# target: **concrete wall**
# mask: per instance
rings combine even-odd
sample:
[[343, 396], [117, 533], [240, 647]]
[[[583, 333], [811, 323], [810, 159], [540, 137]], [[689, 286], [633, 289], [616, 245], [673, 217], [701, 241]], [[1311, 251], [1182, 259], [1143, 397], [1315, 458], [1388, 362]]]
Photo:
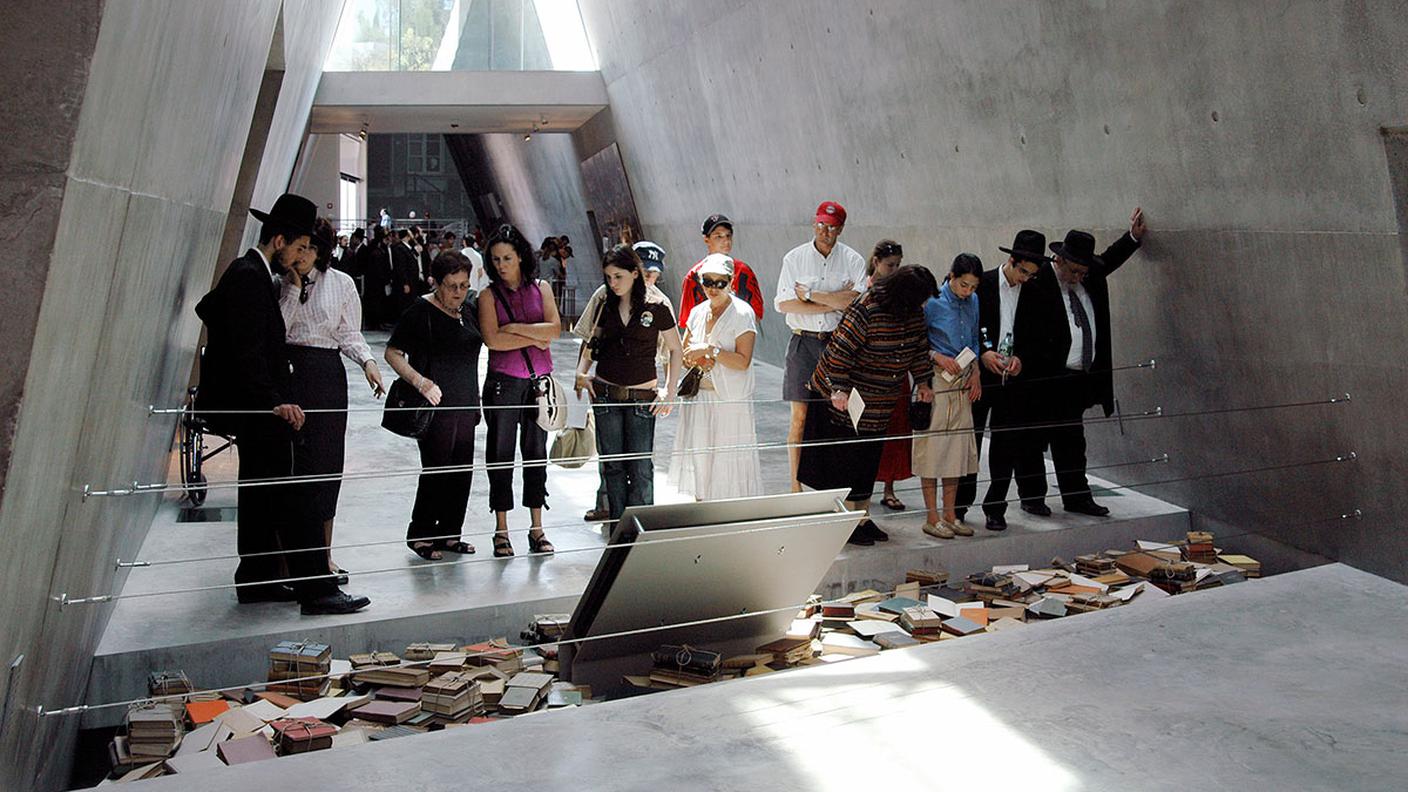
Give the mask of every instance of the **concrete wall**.
[[[1017, 228], [1031, 226], [1057, 237], [1073, 226], [1092, 230], [1103, 243], [1119, 234], [1133, 205], [1143, 205], [1154, 229], [1143, 251], [1112, 281], [1116, 364], [1159, 357], [1156, 372], [1118, 375], [1118, 391], [1126, 411], [1162, 406], [1172, 412], [1322, 399], [1349, 390], [1353, 404], [1155, 421], [1089, 429], [1093, 465], [1169, 452], [1172, 466], [1127, 472], [1128, 483], [1320, 459], [1355, 449], [1358, 463], [1201, 480], [1149, 489], [1230, 525], [1259, 529], [1285, 542], [1403, 580], [1408, 578], [1403, 449], [1408, 437], [1399, 395], [1408, 385], [1404, 265], [1380, 127], [1408, 124], [1408, 17], [1396, 0], [1219, 2], [1188, 0], [1069, 2], [882, 0], [876, 2], [581, 0], [585, 22], [607, 84], [615, 131], [647, 233], [672, 251], [700, 250], [698, 223], [721, 210], [736, 220], [736, 251], [771, 285], [785, 250], [808, 239], [810, 214], [821, 198], [837, 198], [851, 211], [843, 241], [865, 252], [882, 235], [901, 240], [911, 262], [943, 269], [958, 251], [976, 251], [992, 266]], [[786, 341], [779, 316], [764, 321], [763, 355], [776, 361]], [[1325, 519], [1357, 507], [1366, 514], [1358, 523]]]
[[66, 784], [77, 717], [36, 718], [34, 707], [58, 708], [80, 701], [94, 647], [109, 612], [103, 605], [60, 608], [49, 598], [114, 592], [114, 561], [134, 554], [156, 509], [152, 497], [82, 500], [82, 486], [165, 479], [174, 421], [147, 418], [147, 406], [180, 403], [197, 336], [194, 302], [208, 289], [281, 8], [287, 69], [254, 203], [267, 206], [288, 181], [318, 73], [341, 7], [341, 0], [265, 0], [238, 3], [112, 0], [108, 2], [6, 3], [0, 23], [8, 117], [3, 175], [13, 191], [5, 227], [19, 227], [22, 257], [7, 257], [0, 270], [17, 287], [6, 291], [7, 377], [19, 410], [4, 432], [9, 445], [0, 515], [0, 652], [5, 663], [25, 655], [6, 690], [4, 731], [0, 738], [0, 789], [56, 789]]

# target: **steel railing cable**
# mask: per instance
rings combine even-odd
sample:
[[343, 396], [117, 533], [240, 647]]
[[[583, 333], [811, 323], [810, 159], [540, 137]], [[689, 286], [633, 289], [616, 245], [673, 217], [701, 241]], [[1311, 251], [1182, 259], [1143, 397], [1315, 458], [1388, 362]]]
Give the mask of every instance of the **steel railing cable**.
[[[231, 693], [293, 683], [314, 682], [335, 677], [354, 677], [360, 671], [365, 671], [426, 666], [435, 660], [403, 661], [395, 665], [311, 675], [287, 680], [261, 680], [244, 684], [205, 689], [191, 693], [160, 696], [147, 696], [115, 702], [76, 705], [55, 709], [47, 709], [41, 705], [31, 709], [38, 717], [64, 716], [115, 708], [124, 708], [158, 701], [186, 701], [195, 693]], [[764, 616], [804, 609], [809, 603], [803, 602], [780, 607], [634, 629], [577, 638], [569, 638], [507, 647], [519, 651], [555, 648], [705, 625]], [[1363, 513], [1358, 508], [1346, 513], [1287, 525], [1283, 527], [1301, 527], [1339, 520], [1362, 519]], [[1129, 555], [1151, 556], [1186, 545], [1186, 540], [1176, 540], [1151, 549], [1137, 548], [1125, 552]], [[1254, 530], [1217, 535], [1218, 542], [1260, 534]], [[495, 649], [465, 653], [466, 659], [494, 656], [504, 649]], [[692, 540], [706, 537], [683, 537], [655, 540], [651, 543]], [[943, 588], [946, 583], [920, 585], [920, 591]], [[896, 596], [898, 587], [877, 594], [886, 597]]]
[[[443, 411], [490, 410], [500, 409], [513, 410], [522, 409], [524, 405], [471, 405], [407, 407], [390, 407], [381, 405], [351, 406], [344, 408], [303, 408], [304, 414], [375, 412], [414, 410]], [[147, 408], [147, 415], [271, 415], [271, 411], [267, 409], [221, 409], [199, 410], [189, 407], [157, 407], [152, 405]], [[769, 404], [784, 403], [782, 398], [754, 398], [744, 399], [715, 399], [711, 404]], [[1021, 385], [1084, 376], [1086, 372], [1073, 372], [1066, 374], [1050, 375], [1021, 380]], [[1157, 359], [1151, 359], [1142, 363], [1113, 367], [1110, 372], [1118, 372], [1157, 368]], [[693, 399], [678, 398], [671, 400], [658, 400], [650, 404], [677, 406], [693, 404]], [[642, 402], [601, 402], [591, 405], [599, 407], [638, 407]], [[963, 385], [933, 390], [935, 394], [958, 392], [968, 389]], [[808, 402], [828, 402], [824, 396], [800, 400]]]
[[[236, 553], [175, 559], [116, 561], [115, 569], [133, 569], [222, 560], [290, 555], [307, 552], [317, 552], [382, 546], [405, 545], [408, 541], [429, 542], [459, 539], [467, 537], [489, 537], [498, 534], [516, 535], [530, 533], [534, 531], [573, 530], [588, 524], [614, 525], [618, 521], [614, 519], [588, 521], [579, 521], [518, 529], [473, 531], [437, 536], [418, 537], [413, 540], [401, 539], [383, 540], [283, 550], [262, 551], [242, 554]], [[1100, 470], [1168, 462], [1170, 458], [1166, 453], [1158, 457], [1082, 468], [1083, 471]], [[910, 493], [920, 491], [920, 486], [896, 487], [896, 493]], [[893, 516], [910, 513], [907, 511], [891, 512], [886, 516]], [[978, 484], [990, 482], [986, 477], [975, 480]], [[1077, 472], [1073, 470], [1058, 470], [1053, 473]], [[1013, 481], [1027, 477], [1014, 475]], [[1051, 474], [1043, 471], [1043, 477]]]
[[[134, 482], [129, 486], [97, 490], [87, 483], [81, 489], [82, 497], [120, 497], [141, 494], [185, 493], [189, 491], [320, 483], [332, 481], [349, 481], [511, 469], [580, 463], [630, 461], [666, 456], [696, 455], [750, 450], [769, 451], [785, 449], [844, 445], [956, 435], [970, 433], [972, 429], [923, 430], [901, 435], [869, 435], [851, 438], [739, 444], [679, 449], [654, 449], [644, 452], [532, 460], [508, 460], [503, 462], [421, 467], [352, 473], [304, 475], [189, 484], [149, 483]], [[1159, 407], [1137, 413], [987, 428], [988, 433], [1027, 431], [1076, 426], [1106, 425], [1155, 419], [1176, 418], [1342, 404], [1351, 401], [1350, 393], [1341, 396], [1311, 401], [1187, 411], [1170, 413]]]
[[[125, 599], [134, 599], [234, 589], [249, 586], [299, 583], [330, 578], [330, 574], [272, 579], [245, 583], [231, 583], [146, 592], [121, 593], [72, 598], [66, 593], [50, 597], [63, 609], [69, 605], [105, 603]], [[1124, 490], [1197, 480], [1286, 470], [1358, 460], [1357, 454], [1352, 451], [1332, 458], [1302, 462], [1262, 466], [1179, 477], [1090, 489], [1064, 494], [1077, 495]], [[427, 562], [410, 567], [405, 566], [387, 567], [350, 573], [363, 576], [479, 564], [508, 562], [520, 556], [510, 556]], [[780, 525], [712, 534], [702, 537], [686, 537], [659, 539], [654, 542], [694, 540], [700, 538], [713, 538], [795, 527], [804, 523], [787, 523]], [[613, 545], [609, 543], [600, 547], [572, 548], [546, 553], [528, 554], [523, 557], [540, 558], [586, 552], [599, 552], [616, 547], [631, 546], [627, 544]], [[1004, 503], [1020, 502], [1021, 497], [1006, 499]], [[917, 509], [895, 514], [918, 513]]]

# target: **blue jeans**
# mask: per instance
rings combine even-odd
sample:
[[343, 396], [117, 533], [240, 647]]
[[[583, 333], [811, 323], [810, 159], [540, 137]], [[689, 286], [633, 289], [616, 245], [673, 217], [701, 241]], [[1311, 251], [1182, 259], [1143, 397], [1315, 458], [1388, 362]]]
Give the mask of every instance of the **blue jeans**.
[[[594, 406], [595, 421], [598, 453], [603, 456], [623, 454], [648, 454], [653, 451], [655, 420], [647, 401], [631, 406]], [[606, 491], [610, 520], [618, 519], [627, 506], [653, 504], [653, 459], [647, 456], [640, 459], [614, 461], [608, 460], [602, 463], [603, 479]]]

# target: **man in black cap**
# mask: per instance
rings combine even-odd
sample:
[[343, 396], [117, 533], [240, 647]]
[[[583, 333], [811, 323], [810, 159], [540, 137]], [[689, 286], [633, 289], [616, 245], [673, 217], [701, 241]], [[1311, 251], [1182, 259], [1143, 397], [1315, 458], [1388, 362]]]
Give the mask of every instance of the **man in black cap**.
[[[725, 215], [716, 213], [705, 219], [701, 227], [707, 255], [718, 253], [732, 257], [734, 233], [731, 220]], [[740, 259], [734, 258], [734, 273], [732, 287], [737, 296], [750, 304], [758, 320], [763, 319], [764, 305], [763, 297], [755, 272]], [[702, 257], [688, 270], [683, 278], [678, 323], [681, 330], [685, 328], [689, 314], [696, 305], [708, 301], [697, 273], [703, 261]]]
[[[303, 410], [289, 399], [290, 363], [285, 344], [285, 327], [278, 301], [281, 275], [310, 252], [317, 207], [301, 195], [284, 194], [269, 212], [249, 210], [262, 223], [258, 245], [230, 264], [215, 287], [198, 304], [195, 310], [207, 327], [208, 341], [201, 363], [197, 411], [244, 411], [235, 413], [206, 413], [205, 419], [214, 429], [235, 435], [238, 449], [238, 480], [277, 479], [292, 476], [293, 438], [304, 422]], [[237, 544], [241, 559], [235, 574], [239, 602], [300, 601], [303, 614], [348, 613], [364, 608], [370, 600], [341, 593], [329, 572], [321, 521], [306, 508], [297, 485], [279, 484], [256, 487], [239, 486]], [[275, 582], [286, 574], [292, 579], [288, 585]]]
[[[1050, 260], [1046, 253], [1046, 236], [1036, 230], [1019, 230], [1010, 248], [997, 248], [1010, 256], [1002, 266], [983, 273], [978, 287], [980, 336], [983, 347], [980, 357], [983, 397], [972, 405], [977, 447], [981, 453], [984, 429], [990, 421], [993, 429], [988, 455], [990, 482], [983, 506], [988, 530], [1005, 530], [1006, 496], [1015, 471], [1021, 496], [1039, 503], [1046, 493], [1044, 465], [1034, 432], [1020, 430], [1021, 425], [1033, 422], [1032, 393], [1023, 374], [1023, 362], [1043, 341], [1041, 329], [1032, 327], [1035, 314], [1033, 290], [1023, 288]], [[960, 479], [955, 509], [961, 520], [976, 496], [977, 476], [973, 474]]]
[[[1049, 343], [1038, 372], [1028, 370], [1043, 380], [1037, 384], [1038, 398], [1046, 411], [1047, 428], [1042, 429], [1040, 447], [1049, 446], [1065, 510], [1095, 516], [1108, 516], [1109, 509], [1094, 502], [1087, 480], [1083, 416], [1086, 409], [1100, 404], [1107, 418], [1114, 410], [1108, 278], [1138, 250], [1146, 230], [1142, 209], [1136, 208], [1131, 215], [1129, 230], [1098, 256], [1094, 254], [1095, 240], [1090, 233], [1072, 229], [1063, 241], [1049, 244], [1055, 258], [1049, 270], [1033, 282], [1033, 291], [1039, 292], [1042, 317]], [[1044, 517], [1051, 513], [1044, 503], [1032, 504], [1023, 501], [1024, 510]]]

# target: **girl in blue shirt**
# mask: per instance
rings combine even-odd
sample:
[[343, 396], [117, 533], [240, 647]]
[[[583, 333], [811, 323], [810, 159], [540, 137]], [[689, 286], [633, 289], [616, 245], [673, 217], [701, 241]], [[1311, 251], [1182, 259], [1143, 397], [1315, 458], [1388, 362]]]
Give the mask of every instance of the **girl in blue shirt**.
[[[956, 257], [938, 295], [927, 301], [924, 312], [930, 346], [930, 358], [935, 367], [933, 412], [928, 430], [934, 433], [914, 440], [913, 468], [920, 477], [927, 515], [924, 533], [949, 540], [956, 535], [970, 536], [974, 533], [956, 515], [955, 504], [958, 481], [963, 476], [976, 473], [978, 469], [978, 453], [974, 436], [971, 403], [981, 398], [981, 387], [976, 358], [963, 367], [956, 361], [965, 348], [977, 356], [980, 352], [978, 298], [976, 294], [983, 268], [978, 256], [964, 253]], [[938, 508], [938, 480], [942, 480], [942, 515]], [[955, 378], [951, 381], [943, 377], [946, 373]]]

